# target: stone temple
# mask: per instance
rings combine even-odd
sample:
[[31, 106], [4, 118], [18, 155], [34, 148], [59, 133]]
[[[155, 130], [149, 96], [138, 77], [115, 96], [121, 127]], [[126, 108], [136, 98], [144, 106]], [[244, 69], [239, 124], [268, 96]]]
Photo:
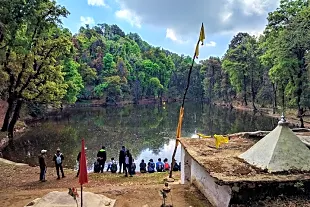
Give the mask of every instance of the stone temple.
[[248, 163], [256, 167], [266, 170], [271, 173], [279, 172], [292, 171], [310, 171], [310, 151], [308, 148], [288, 126], [289, 123], [285, 119], [283, 115], [278, 123], [277, 127], [254, 145], [246, 151], [237, 157], [242, 159]]

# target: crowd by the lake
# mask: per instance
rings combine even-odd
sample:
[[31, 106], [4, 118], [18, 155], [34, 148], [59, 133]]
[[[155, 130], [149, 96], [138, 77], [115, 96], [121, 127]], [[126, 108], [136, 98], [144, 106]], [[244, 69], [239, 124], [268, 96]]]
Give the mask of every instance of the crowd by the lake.
[[[132, 156], [129, 149], [124, 146], [123, 145], [119, 153], [119, 157], [118, 162], [112, 157], [107, 165], [106, 172], [117, 173], [117, 170], [120, 174], [124, 173], [126, 177], [130, 176], [131, 177], [136, 174], [136, 165], [135, 161]], [[163, 163], [161, 158], [158, 158], [158, 161], [155, 163], [153, 159], [150, 159], [147, 164], [143, 158], [139, 164], [139, 169], [140, 173], [145, 173], [166, 172], [171, 170], [171, 165], [169, 163], [167, 158], [163, 159]], [[96, 161], [93, 166], [95, 173], [103, 173], [105, 169], [105, 165], [107, 161], [107, 154], [104, 146], [98, 151]], [[63, 178], [65, 177], [62, 164], [65, 158], [63, 154], [61, 153], [59, 148], [57, 148], [56, 152], [53, 157], [53, 161], [55, 164], [57, 175], [57, 179]], [[47, 168], [46, 159], [46, 150], [41, 150], [41, 154], [39, 155], [40, 177], [40, 181], [44, 182], [46, 181], [45, 176]], [[176, 159], [172, 168], [173, 171], [181, 171], [181, 163], [177, 164]], [[79, 168], [79, 164], [81, 155], [81, 152], [79, 152], [77, 157], [78, 169], [76, 177], [78, 177], [80, 172]], [[59, 176], [61, 172], [61, 177]]]
[[[108, 164], [106, 172], [110, 171], [113, 173], [117, 173], [115, 172], [119, 171], [119, 173], [125, 173], [126, 178], [128, 175], [132, 177], [136, 172], [136, 168], [137, 168], [136, 164], [131, 154], [129, 149], [128, 149], [124, 146], [123, 145], [119, 153], [119, 157], [118, 164], [114, 157], [112, 157]], [[150, 173], [170, 171], [170, 163], [169, 165], [168, 160], [166, 157], [163, 161], [159, 157], [156, 163], [151, 158], [147, 164], [142, 158], [140, 165], [139, 163], [140, 173]], [[102, 146], [102, 147], [97, 154], [97, 160], [94, 164], [94, 171], [95, 173], [99, 173], [99, 172], [103, 173], [104, 171], [105, 164], [107, 160], [107, 156], [106, 151], [104, 146]], [[173, 169], [175, 171], [179, 171], [181, 168], [180, 163], [175, 162]]]

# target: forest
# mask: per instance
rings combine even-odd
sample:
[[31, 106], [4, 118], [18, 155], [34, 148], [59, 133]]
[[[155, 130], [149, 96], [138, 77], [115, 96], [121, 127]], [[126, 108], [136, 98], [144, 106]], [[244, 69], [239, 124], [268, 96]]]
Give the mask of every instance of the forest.
[[[9, 137], [13, 137], [14, 126], [19, 118], [21, 109], [28, 108], [33, 116], [37, 115], [38, 109], [48, 106], [59, 107], [65, 104], [72, 104], [83, 101], [102, 100], [108, 104], [116, 104], [127, 101], [137, 103], [141, 100], [149, 99], [156, 100], [178, 100], [183, 96], [192, 57], [173, 53], [163, 48], [150, 45], [135, 33], [126, 34], [116, 25], [98, 24], [92, 28], [88, 25], [82, 26], [76, 34], [72, 34], [68, 29], [64, 28], [61, 20], [71, 14], [68, 10], [54, 1], [46, 0], [2, 0], [0, 7], [0, 95], [2, 100], [6, 101], [8, 106], [1, 131], [8, 131]], [[310, 56], [308, 52], [310, 45], [310, 9], [307, 0], [281, 0], [279, 8], [267, 15], [268, 23], [262, 35], [257, 37], [241, 32], [235, 35], [230, 42], [228, 49], [223, 57], [210, 57], [194, 64], [189, 91], [187, 99], [209, 103], [220, 102], [230, 104], [237, 100], [256, 111], [260, 107], [270, 107], [275, 109], [296, 108], [303, 128], [303, 117], [306, 111], [310, 109], [310, 75], [308, 63]]]

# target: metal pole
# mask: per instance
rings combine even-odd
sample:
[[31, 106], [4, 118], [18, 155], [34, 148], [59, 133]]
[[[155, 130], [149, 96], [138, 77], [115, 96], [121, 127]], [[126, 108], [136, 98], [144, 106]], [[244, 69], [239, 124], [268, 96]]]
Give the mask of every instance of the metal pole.
[[81, 184], [81, 207], [83, 207], [83, 193], [82, 195], [83, 190], [83, 186]]

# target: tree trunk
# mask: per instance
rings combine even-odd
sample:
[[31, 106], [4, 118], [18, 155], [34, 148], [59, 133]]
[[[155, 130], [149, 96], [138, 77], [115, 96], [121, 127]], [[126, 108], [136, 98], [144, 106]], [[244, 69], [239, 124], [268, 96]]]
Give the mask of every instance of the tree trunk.
[[275, 114], [277, 107], [277, 98], [276, 89], [277, 91], [276, 84], [274, 83], [272, 83], [273, 91], [273, 114]]
[[7, 102], [8, 104], [8, 106], [5, 116], [1, 130], [2, 132], [6, 132], [8, 129], [9, 122], [14, 108], [14, 102], [12, 98], [9, 98]]
[[247, 106], [247, 102], [246, 91], [246, 77], [247, 76], [243, 75], [243, 100], [245, 104], [245, 106]]
[[297, 100], [298, 112], [298, 116], [300, 120], [301, 124], [300, 128], [304, 128], [303, 113], [303, 109], [301, 105], [301, 98], [303, 91], [303, 84], [302, 77], [305, 66], [305, 61], [303, 57], [303, 55], [301, 59], [300, 69], [297, 75], [298, 79], [297, 86]]
[[9, 139], [13, 139], [14, 133], [14, 127], [16, 123], [19, 118], [20, 111], [22, 106], [23, 101], [22, 100], [18, 100], [16, 104], [16, 106], [14, 112], [14, 113], [8, 127], [8, 133]]
[[209, 86], [209, 104], [211, 104], [212, 100], [212, 93], [214, 85], [214, 66], [211, 66], [212, 70], [211, 69], [211, 74]]
[[300, 121], [301, 125], [300, 128], [306, 128], [304, 127], [303, 114], [304, 112], [302, 106], [301, 108], [300, 101], [301, 97], [299, 96], [302, 95], [298, 93], [297, 101], [298, 109], [298, 117]]
[[255, 100], [256, 94], [254, 88], [254, 79], [253, 75], [254, 77], [253, 73], [253, 69], [251, 69], [251, 89], [252, 101], [252, 105], [254, 112], [258, 110], [257, 109], [255, 105]]
[[282, 109], [284, 112], [285, 108], [285, 88], [283, 84], [282, 85]]

